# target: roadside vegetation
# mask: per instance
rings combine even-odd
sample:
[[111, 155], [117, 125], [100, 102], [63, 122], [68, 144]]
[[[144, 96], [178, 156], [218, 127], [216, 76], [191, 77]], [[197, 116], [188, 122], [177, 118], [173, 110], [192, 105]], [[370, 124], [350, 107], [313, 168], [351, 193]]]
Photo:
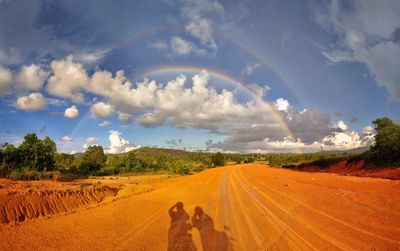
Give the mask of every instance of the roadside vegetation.
[[323, 168], [343, 160], [350, 162], [363, 160], [367, 163], [371, 163], [377, 167], [394, 166], [400, 166], [400, 126], [386, 117], [373, 121], [377, 133], [375, 137], [376, 142], [369, 150], [359, 154], [352, 154], [348, 152], [323, 152], [303, 154], [286, 153], [276, 154], [237, 154], [201, 152], [189, 152], [181, 150], [153, 148], [145, 147], [129, 152], [121, 154], [105, 154], [102, 146], [89, 146], [83, 154], [76, 154], [58, 153], [54, 141], [48, 137], [40, 140], [35, 133], [30, 133], [25, 136], [23, 141], [18, 147], [7, 143], [0, 145], [0, 177], [25, 180], [56, 179], [66, 181], [91, 176], [97, 176], [151, 173], [164, 173], [186, 175], [207, 169], [228, 164], [233, 164], [259, 162], [274, 166], [291, 168], [296, 167], [301, 168], [307, 165], [317, 166]]

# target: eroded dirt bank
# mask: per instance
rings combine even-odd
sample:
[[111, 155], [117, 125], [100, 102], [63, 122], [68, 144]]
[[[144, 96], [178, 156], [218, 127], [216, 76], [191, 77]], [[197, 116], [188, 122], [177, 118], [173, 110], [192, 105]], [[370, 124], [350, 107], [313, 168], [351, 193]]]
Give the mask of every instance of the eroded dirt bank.
[[[0, 219], [2, 224], [26, 221], [32, 219], [70, 213], [82, 208], [86, 208], [103, 202], [105, 199], [116, 196], [119, 190], [117, 187], [101, 186], [96, 187], [90, 186], [71, 186], [55, 185], [55, 182], [47, 188], [39, 183], [22, 182], [14, 184], [7, 183], [2, 185], [0, 192]], [[46, 183], [51, 184], [51, 182]]]
[[400, 194], [400, 181], [335, 175], [327, 173], [310, 173], [271, 168], [258, 164], [245, 164], [207, 170], [198, 174], [178, 178], [157, 180], [151, 192], [135, 194], [126, 190], [124, 198], [87, 210], [80, 210], [76, 213], [22, 222], [16, 225], [8, 224], [0, 225], [0, 250], [167, 250], [168, 246], [172, 250], [345, 250], [400, 250], [400, 201], [397, 195]]

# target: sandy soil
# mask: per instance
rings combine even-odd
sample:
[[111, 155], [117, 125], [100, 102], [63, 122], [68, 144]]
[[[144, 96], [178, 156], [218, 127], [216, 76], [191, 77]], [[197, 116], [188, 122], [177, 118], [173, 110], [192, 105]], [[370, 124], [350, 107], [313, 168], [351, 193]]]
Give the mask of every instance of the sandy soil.
[[[325, 173], [310, 173], [272, 168], [259, 164], [246, 164], [208, 170], [195, 175], [176, 178], [157, 177], [147, 180], [144, 176], [140, 183], [133, 177], [109, 181], [108, 186], [119, 185], [123, 186], [113, 201], [65, 215], [54, 215], [50, 217], [43, 217], [18, 223], [0, 225], [0, 250], [254, 250], [400, 250], [400, 181], [344, 176]], [[137, 187], [146, 187], [143, 192], [138, 192]], [[131, 181], [132, 185], [123, 185]]]

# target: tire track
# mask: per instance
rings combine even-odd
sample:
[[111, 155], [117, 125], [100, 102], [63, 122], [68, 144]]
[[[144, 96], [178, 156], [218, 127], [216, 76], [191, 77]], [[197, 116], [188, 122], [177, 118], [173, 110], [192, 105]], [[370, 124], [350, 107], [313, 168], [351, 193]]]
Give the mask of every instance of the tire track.
[[[250, 179], [257, 184], [258, 184], [294, 202], [320, 215], [325, 217], [330, 220], [333, 221], [338, 224], [342, 225], [355, 231], [363, 234], [373, 238], [377, 238], [391, 243], [397, 245], [399, 249], [400, 247], [400, 241], [395, 240], [379, 235], [358, 227], [350, 224], [330, 215], [322, 211], [316, 209], [308, 205], [301, 201], [289, 196], [282, 192], [256, 179], [250, 178], [251, 179], [246, 178], [243, 174], [242, 170], [239, 169], [239, 172], [242, 177], [249, 183]], [[255, 189], [259, 191], [258, 192], [263, 194], [268, 197], [268, 194], [256, 188]]]

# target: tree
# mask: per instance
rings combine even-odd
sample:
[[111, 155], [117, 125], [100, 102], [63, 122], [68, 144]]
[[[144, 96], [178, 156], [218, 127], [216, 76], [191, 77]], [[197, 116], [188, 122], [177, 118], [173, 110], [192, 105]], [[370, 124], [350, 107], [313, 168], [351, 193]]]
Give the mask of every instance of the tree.
[[39, 139], [35, 133], [30, 133], [26, 135], [25, 135], [24, 139], [20, 146], [18, 148], [21, 154], [22, 159], [21, 160], [21, 165], [25, 167], [28, 167], [32, 169], [36, 169], [37, 166], [38, 152]]
[[30, 133], [24, 136], [24, 140], [18, 148], [20, 158], [20, 163], [23, 167], [27, 167], [31, 169], [35, 169], [39, 171], [49, 170], [53, 170], [55, 166], [56, 144], [48, 136], [44, 140], [40, 140], [35, 133]]
[[225, 159], [224, 155], [220, 152], [215, 153], [217, 154], [212, 155], [211, 160], [214, 166], [224, 166], [225, 164]]
[[125, 167], [127, 171], [141, 172], [144, 171], [144, 166], [142, 162], [143, 161], [138, 160], [134, 151], [131, 151], [126, 154], [124, 159]]
[[63, 153], [58, 153], [60, 154], [56, 154], [56, 165], [58, 169], [69, 169], [72, 167], [75, 157], [73, 154]]
[[105, 165], [107, 158], [107, 157], [104, 153], [103, 148], [100, 146], [95, 145], [93, 146], [89, 146], [83, 155], [82, 158], [80, 165], [80, 169], [82, 172], [87, 174], [95, 172], [99, 170]]
[[371, 148], [371, 156], [372, 160], [381, 164], [386, 165], [395, 165], [400, 164], [400, 125], [395, 123], [390, 119], [385, 117], [383, 118], [379, 118], [373, 121], [375, 127], [376, 133], [375, 140], [375, 144]]
[[56, 157], [57, 150], [55, 142], [48, 137], [46, 136], [43, 140], [39, 141], [39, 145], [38, 150], [39, 150], [37, 162], [38, 170], [53, 170], [55, 167], [56, 161], [55, 157]]

